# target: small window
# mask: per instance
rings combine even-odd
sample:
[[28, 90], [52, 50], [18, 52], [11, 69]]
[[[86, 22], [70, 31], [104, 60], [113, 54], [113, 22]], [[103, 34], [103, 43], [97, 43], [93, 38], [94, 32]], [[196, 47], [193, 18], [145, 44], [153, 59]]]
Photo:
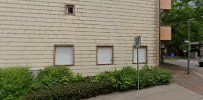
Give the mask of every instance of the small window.
[[[147, 47], [142, 47], [138, 49], [138, 52], [139, 56], [138, 54], [139, 58], [138, 62], [144, 64], [148, 63], [147, 62]], [[137, 48], [134, 47], [134, 54], [133, 59], [133, 63], [137, 63]]]
[[69, 14], [74, 14], [75, 12], [74, 13], [75, 9], [74, 5], [66, 5], [66, 12], [64, 13]]
[[113, 47], [111, 46], [106, 47], [102, 46], [98, 46], [100, 47], [97, 47], [97, 64], [102, 65], [108, 65], [113, 64]]
[[74, 56], [73, 58], [74, 54], [73, 46], [56, 46], [55, 49], [55, 65], [73, 65], [74, 63]]

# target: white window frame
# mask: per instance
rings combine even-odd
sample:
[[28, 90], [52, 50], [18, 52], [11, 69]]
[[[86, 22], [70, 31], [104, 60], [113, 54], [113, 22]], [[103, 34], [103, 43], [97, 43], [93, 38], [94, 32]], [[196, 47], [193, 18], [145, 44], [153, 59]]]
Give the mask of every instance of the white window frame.
[[[113, 46], [97, 46], [97, 48], [96, 61], [97, 65], [113, 65], [114, 63], [114, 50]], [[112, 56], [111, 60], [111, 63], [99, 63], [99, 57], [98, 59], [99, 55], [99, 49], [102, 48], [111, 48], [112, 49], [112, 53], [111, 58]]]
[[[145, 62], [141, 62], [139, 61], [139, 64], [147, 64], [148, 63], [148, 49], [147, 46], [142, 46], [139, 48], [139, 50], [144, 48], [146, 50], [146, 55], [145, 56], [147, 57], [145, 58]], [[133, 47], [133, 64], [137, 64], [137, 59], [136, 58], [137, 58], [137, 55], [134, 54], [137, 53], [137, 48], [135, 46]], [[136, 56], [136, 57], [135, 57]], [[136, 60], [136, 61], [135, 61]]]
[[57, 64], [56, 61], [57, 57], [56, 59], [57, 47], [71, 47], [73, 51], [72, 52], [72, 64], [63, 64], [61, 65], [69, 66], [73, 66], [75, 63], [75, 59], [74, 55], [75, 57], [74, 52], [74, 46], [72, 45], [55, 45], [54, 48], [55, 46], [54, 53], [54, 62], [53, 60], [55, 66], [56, 65], [60, 65], [62, 64]]

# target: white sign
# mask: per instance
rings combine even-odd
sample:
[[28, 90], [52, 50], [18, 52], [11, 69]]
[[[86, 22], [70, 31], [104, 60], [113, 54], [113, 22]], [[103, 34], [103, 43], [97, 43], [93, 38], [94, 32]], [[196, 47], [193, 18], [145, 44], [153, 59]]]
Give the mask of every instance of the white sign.
[[135, 46], [136, 48], [140, 48], [141, 46], [141, 36], [139, 35], [140, 36], [136, 36], [134, 40], [135, 42]]

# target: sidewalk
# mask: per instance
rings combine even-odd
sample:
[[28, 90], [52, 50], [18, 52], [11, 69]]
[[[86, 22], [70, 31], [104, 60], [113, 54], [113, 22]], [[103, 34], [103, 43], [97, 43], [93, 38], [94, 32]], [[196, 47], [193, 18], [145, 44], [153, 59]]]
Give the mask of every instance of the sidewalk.
[[[199, 73], [203, 78], [203, 67], [199, 67], [198, 60], [196, 59], [192, 59], [190, 62], [190, 68], [193, 69], [191, 70], [196, 72]], [[178, 66], [187, 67], [187, 62], [188, 64], [187, 59], [180, 59], [176, 60], [166, 59], [165, 62], [168, 63], [173, 64]]]
[[[167, 61], [167, 63], [172, 63], [170, 64], [166, 64], [162, 65], [162, 67], [169, 70], [174, 73], [174, 77], [175, 83], [181, 86], [197, 93], [203, 95], [203, 74], [202, 74], [203, 72], [202, 67], [195, 67], [195, 65], [196, 64], [190, 63], [194, 65], [191, 65], [192, 69], [190, 75], [187, 74], [187, 67], [185, 66], [187, 66], [186, 62], [188, 61], [180, 60], [169, 60], [171, 61]], [[171, 65], [171, 64], [175, 64], [176, 65]]]
[[139, 94], [137, 94], [137, 91], [132, 91], [120, 93], [116, 93], [105, 95], [103, 95], [96, 97], [88, 99], [85, 100], [203, 100], [203, 96], [191, 91], [184, 88], [180, 86], [175, 84], [170, 84], [172, 85], [163, 86], [153, 87], [155, 88], [144, 89], [139, 92]]
[[[187, 68], [189, 66], [187, 65], [188, 63], [187, 59], [180, 59], [176, 60], [170, 59], [166, 59], [165, 62], [171, 64], [183, 67]], [[199, 59], [191, 59], [190, 62], [190, 68], [196, 71], [199, 71], [203, 76], [203, 67], [199, 67], [198, 60]]]

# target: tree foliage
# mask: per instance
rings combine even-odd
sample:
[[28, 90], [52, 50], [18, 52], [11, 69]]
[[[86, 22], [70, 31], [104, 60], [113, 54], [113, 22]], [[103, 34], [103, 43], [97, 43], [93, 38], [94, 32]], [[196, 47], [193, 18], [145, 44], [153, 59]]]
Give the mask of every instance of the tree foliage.
[[172, 28], [172, 40], [167, 42], [166, 45], [167, 47], [171, 47], [167, 49], [171, 52], [177, 53], [180, 51], [181, 51], [187, 47], [184, 41], [188, 39], [188, 20], [192, 19], [191, 22], [191, 42], [203, 41], [203, 0], [172, 0], [172, 8], [170, 11], [162, 13], [161, 20], [163, 25], [170, 25]]

